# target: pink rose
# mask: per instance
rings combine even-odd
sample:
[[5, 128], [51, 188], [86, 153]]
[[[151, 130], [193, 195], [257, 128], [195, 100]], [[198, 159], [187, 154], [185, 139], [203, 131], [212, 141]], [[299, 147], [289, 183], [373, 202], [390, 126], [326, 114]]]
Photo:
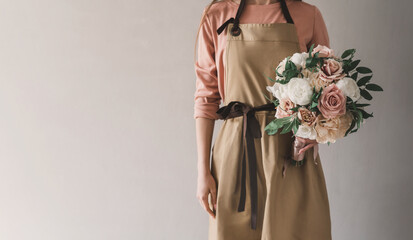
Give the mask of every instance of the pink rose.
[[322, 93], [318, 101], [318, 108], [324, 117], [325, 118], [333, 118], [339, 116], [340, 116], [346, 113], [346, 98], [340, 89], [333, 83], [325, 88], [322, 92]]
[[295, 105], [290, 99], [286, 98], [282, 99], [281, 98], [279, 106], [277, 107], [275, 116], [276, 118], [280, 118], [289, 117], [294, 112], [290, 109], [295, 107]]
[[343, 78], [346, 76], [344, 72], [343, 74], [343, 69], [341, 64], [337, 61], [333, 59], [327, 59], [326, 61], [325, 59], [323, 66], [321, 67], [320, 78], [321, 79], [327, 82], [331, 82], [342, 79]]
[[334, 51], [331, 49], [327, 47], [322, 45], [319, 45], [313, 49], [312, 54], [313, 55], [318, 52], [319, 52], [319, 57], [333, 57], [334, 55]]

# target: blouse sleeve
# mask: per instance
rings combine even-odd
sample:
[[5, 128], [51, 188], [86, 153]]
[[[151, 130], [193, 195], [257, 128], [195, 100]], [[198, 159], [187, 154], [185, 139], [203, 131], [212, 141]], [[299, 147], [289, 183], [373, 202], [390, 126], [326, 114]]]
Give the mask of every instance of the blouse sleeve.
[[197, 59], [195, 64], [196, 84], [196, 89], [194, 95], [194, 114], [193, 116], [195, 119], [199, 117], [211, 119], [218, 119], [216, 112], [219, 108], [221, 98], [218, 87], [217, 67], [215, 60], [215, 47], [211, 23], [207, 14], [206, 14], [199, 33], [197, 47]]
[[315, 6], [314, 7], [314, 16], [313, 31], [313, 35], [311, 40], [308, 44], [306, 49], [309, 49], [313, 43], [316, 46], [320, 44], [321, 45], [326, 46], [330, 48], [330, 44], [329, 37], [327, 30], [327, 28], [321, 13], [319, 9]]

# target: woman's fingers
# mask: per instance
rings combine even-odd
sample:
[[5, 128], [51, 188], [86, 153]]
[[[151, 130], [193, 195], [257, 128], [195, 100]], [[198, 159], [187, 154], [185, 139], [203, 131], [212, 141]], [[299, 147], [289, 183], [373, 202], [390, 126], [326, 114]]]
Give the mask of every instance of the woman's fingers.
[[217, 197], [216, 189], [213, 189], [210, 191], [212, 203], [214, 210], [216, 210], [216, 195]]
[[215, 218], [215, 214], [213, 212], [210, 208], [208, 201], [208, 196], [204, 197], [201, 200], [201, 204], [208, 213], [208, 214], [214, 218]]

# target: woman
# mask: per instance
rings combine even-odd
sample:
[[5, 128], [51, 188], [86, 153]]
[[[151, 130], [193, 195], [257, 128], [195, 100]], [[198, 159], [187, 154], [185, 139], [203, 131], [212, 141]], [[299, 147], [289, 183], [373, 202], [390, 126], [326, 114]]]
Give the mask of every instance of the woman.
[[[282, 176], [286, 157], [291, 157], [293, 138], [291, 134], [276, 134], [270, 136], [264, 132], [264, 127], [275, 118], [275, 109], [265, 98], [266, 92], [265, 87], [273, 84], [267, 77], [275, 78], [274, 69], [282, 59], [296, 52], [308, 51], [311, 44], [329, 46], [328, 32], [318, 7], [300, 1], [286, 0], [225, 0], [214, 1], [205, 8], [198, 34], [198, 56], [195, 66], [196, 77], [195, 111], [198, 157], [198, 182], [197, 197], [204, 208], [210, 215], [209, 228], [209, 240], [330, 240], [331, 233], [329, 205], [323, 170], [318, 156], [314, 160], [314, 141], [299, 139], [307, 145], [302, 150], [305, 156], [306, 162], [303, 166], [288, 168], [286, 178]], [[212, 148], [211, 167], [209, 162], [214, 121], [218, 119], [225, 119]], [[222, 100], [224, 106], [219, 108]]]

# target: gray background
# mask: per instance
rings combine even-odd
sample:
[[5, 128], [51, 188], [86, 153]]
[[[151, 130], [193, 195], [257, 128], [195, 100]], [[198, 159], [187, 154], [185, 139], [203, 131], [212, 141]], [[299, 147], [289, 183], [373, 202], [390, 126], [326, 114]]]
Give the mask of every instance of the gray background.
[[[23, 240], [184, 239], [207, 239], [207, 217], [195, 197], [197, 172], [196, 163], [195, 122], [193, 118], [193, 95], [195, 88], [195, 76], [193, 66], [193, 43], [202, 11], [207, 1], [182, 0], [178, 1], [104, 0], [16, 0], [10, 1], [0, 0], [0, 240]], [[327, 24], [332, 47], [338, 51], [353, 47], [358, 49], [357, 57], [374, 71], [374, 81], [384, 87], [385, 93], [374, 95], [374, 105], [370, 109], [376, 117], [368, 121], [360, 132], [331, 146], [322, 146], [321, 153], [329, 194], [334, 240], [408, 240], [413, 235], [412, 148], [412, 56], [412, 2], [407, 0], [313, 0], [308, 2], [319, 7]]]

